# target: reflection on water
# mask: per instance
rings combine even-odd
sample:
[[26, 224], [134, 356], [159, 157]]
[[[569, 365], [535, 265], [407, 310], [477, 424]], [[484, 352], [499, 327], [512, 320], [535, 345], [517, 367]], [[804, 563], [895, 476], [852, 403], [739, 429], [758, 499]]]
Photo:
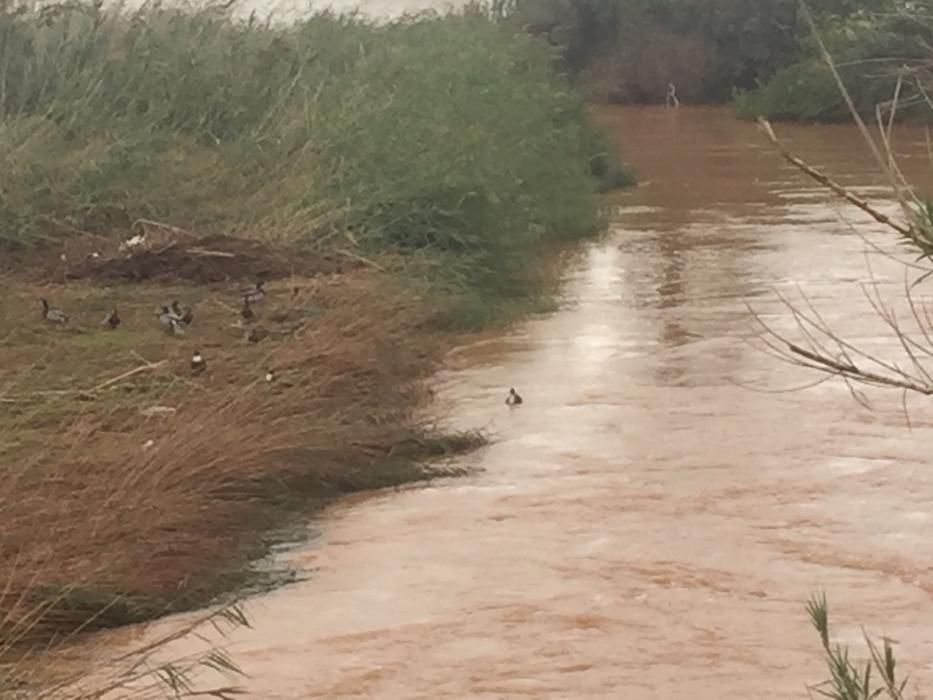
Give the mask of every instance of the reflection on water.
[[[804, 684], [822, 679], [817, 639], [808, 625], [802, 603], [819, 586], [828, 591], [840, 639], [858, 644], [860, 624], [898, 640], [903, 664], [928, 691], [933, 680], [932, 571], [928, 558], [933, 479], [929, 458], [931, 411], [915, 401], [912, 432], [904, 426], [897, 397], [877, 396], [877, 412], [864, 411], [836, 383], [797, 393], [761, 393], [813, 379], [771, 359], [744, 341], [751, 328], [746, 299], [775, 324], [791, 325], [770, 290], [805, 291], [834, 326], [863, 342], [887, 343], [856, 284], [869, 279], [862, 240], [840, 221], [836, 205], [767, 149], [752, 124], [736, 123], [724, 110], [623, 109], [597, 115], [618, 134], [645, 183], [635, 191], [614, 196], [612, 234], [582, 251], [568, 272], [561, 311], [529, 321], [501, 337], [451, 355], [451, 368], [437, 379], [456, 425], [492, 427], [499, 440], [472, 458], [484, 470], [475, 477], [378, 495], [337, 506], [324, 515], [319, 543], [295, 555], [297, 564], [315, 572], [309, 581], [264, 596], [249, 606], [256, 628], [235, 634], [228, 647], [250, 675], [247, 686], [261, 698], [769, 698], [804, 698]], [[879, 186], [854, 130], [842, 127], [783, 127], [791, 146], [849, 185]], [[875, 254], [872, 269], [896, 297], [902, 273], [892, 261]], [[519, 388], [527, 403], [516, 411], [502, 404], [509, 385]], [[920, 158], [908, 161], [913, 176], [925, 176], [926, 164]], [[877, 228], [854, 216], [854, 227], [871, 237]], [[921, 136], [905, 132], [902, 150]]]

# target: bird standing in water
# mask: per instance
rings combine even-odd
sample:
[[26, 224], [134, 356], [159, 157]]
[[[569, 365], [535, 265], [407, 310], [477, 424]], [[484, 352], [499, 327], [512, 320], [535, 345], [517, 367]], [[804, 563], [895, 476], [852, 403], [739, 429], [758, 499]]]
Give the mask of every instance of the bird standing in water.
[[107, 326], [110, 330], [114, 330], [120, 325], [121, 321], [115, 306], [107, 315], [104, 319], [101, 325]]
[[523, 401], [522, 397], [518, 394], [514, 388], [510, 388], [509, 395], [506, 400], [505, 403], [510, 406], [514, 406], [521, 405]]
[[45, 298], [40, 298], [40, 302], [42, 307], [42, 318], [46, 321], [54, 325], [63, 325], [68, 322], [68, 317], [64, 312], [59, 309], [51, 307]]
[[197, 376], [203, 373], [206, 369], [206, 361], [199, 350], [195, 350], [192, 356], [190, 363], [191, 370], [193, 375]]

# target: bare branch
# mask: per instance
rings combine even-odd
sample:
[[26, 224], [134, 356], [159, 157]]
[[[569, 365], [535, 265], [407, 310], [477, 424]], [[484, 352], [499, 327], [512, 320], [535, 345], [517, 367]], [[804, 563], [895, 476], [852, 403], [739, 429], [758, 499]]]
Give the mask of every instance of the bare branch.
[[896, 222], [870, 205], [863, 199], [855, 195], [816, 169], [810, 166], [787, 150], [777, 137], [769, 121], [763, 118], [759, 118], [758, 122], [762, 130], [770, 141], [775, 145], [784, 159], [817, 182], [860, 209], [882, 224], [894, 230], [903, 236], [913, 240], [917, 236], [912, 228]]

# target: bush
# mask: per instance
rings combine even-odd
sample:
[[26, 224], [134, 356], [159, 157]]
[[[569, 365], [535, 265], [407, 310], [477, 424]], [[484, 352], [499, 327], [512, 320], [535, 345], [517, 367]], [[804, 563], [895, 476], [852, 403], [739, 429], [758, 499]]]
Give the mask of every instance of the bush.
[[[928, 48], [933, 32], [921, 18], [893, 13], [885, 15], [860, 17], [846, 21], [824, 22], [821, 33], [857, 110], [864, 115], [874, 116], [877, 107], [887, 110], [896, 92], [899, 77], [906, 77], [898, 94], [898, 117], [928, 121], [930, 114], [923, 96], [917, 85], [928, 82]], [[852, 117], [843, 96], [815, 41], [810, 40], [807, 57], [779, 71], [768, 81], [755, 90], [736, 94], [735, 104], [739, 115], [748, 118], [764, 117], [776, 120], [795, 120], [817, 122], [846, 121]]]
[[[505, 30], [476, 8], [454, 16], [423, 15], [377, 26], [355, 17], [319, 14], [285, 26], [239, 19], [216, 7], [195, 9], [150, 5], [131, 13], [78, 3], [37, 10], [0, 4], [0, 38], [14, 50], [0, 50], [4, 83], [0, 95], [0, 157], [7, 166], [0, 198], [0, 242], [20, 245], [74, 231], [122, 235], [137, 217], [154, 219], [207, 233], [223, 230], [314, 245], [352, 242], [366, 253], [428, 251], [457, 254], [470, 261], [469, 284], [523, 286], [528, 255], [546, 239], [581, 235], [598, 227], [591, 132], [586, 128], [581, 100], [552, 72], [549, 51], [533, 38]], [[625, 180], [604, 162], [595, 171], [617, 182]]]
[[738, 115], [744, 118], [754, 119], [760, 116], [775, 120], [798, 120], [807, 122], [836, 121], [845, 118], [849, 113], [829, 66], [818, 60], [814, 59], [780, 70], [771, 81], [757, 91], [740, 92], [736, 94], [734, 102]]

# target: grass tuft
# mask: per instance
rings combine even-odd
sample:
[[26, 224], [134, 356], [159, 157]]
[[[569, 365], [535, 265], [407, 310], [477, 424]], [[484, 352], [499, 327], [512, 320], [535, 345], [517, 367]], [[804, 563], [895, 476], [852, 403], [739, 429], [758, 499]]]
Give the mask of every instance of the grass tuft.
[[813, 625], [819, 634], [826, 664], [830, 675], [829, 679], [811, 688], [817, 695], [834, 700], [871, 700], [875, 698], [889, 698], [893, 700], [904, 700], [907, 679], [898, 680], [892, 640], [883, 637], [880, 649], [877, 642], [863, 632], [870, 658], [861, 663], [851, 661], [849, 648], [831, 644], [828, 606], [825, 594], [821, 592], [812, 596], [807, 605], [807, 611]]

